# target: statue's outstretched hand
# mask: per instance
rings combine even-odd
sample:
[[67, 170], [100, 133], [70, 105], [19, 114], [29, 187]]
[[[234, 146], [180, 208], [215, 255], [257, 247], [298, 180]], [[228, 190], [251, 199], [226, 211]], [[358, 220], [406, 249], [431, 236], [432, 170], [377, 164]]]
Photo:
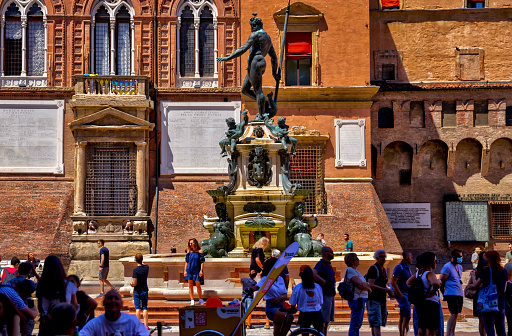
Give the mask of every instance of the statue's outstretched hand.
[[217, 60], [219, 62], [227, 61], [228, 59], [228, 57], [218, 57]]

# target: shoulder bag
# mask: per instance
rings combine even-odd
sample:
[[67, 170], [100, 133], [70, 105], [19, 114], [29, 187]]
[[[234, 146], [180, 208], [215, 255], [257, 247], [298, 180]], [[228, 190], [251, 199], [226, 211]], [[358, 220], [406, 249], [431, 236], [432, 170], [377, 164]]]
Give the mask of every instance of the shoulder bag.
[[478, 294], [477, 305], [477, 313], [488, 312], [495, 312], [499, 311], [498, 304], [497, 287], [492, 281], [492, 270], [493, 269], [489, 268], [490, 274], [490, 281], [489, 286], [485, 286], [481, 288]]
[[339, 293], [342, 298], [348, 301], [350, 301], [354, 299], [354, 289], [349, 287], [349, 283], [347, 280], [347, 273], [348, 269], [347, 269], [344, 276], [344, 281], [339, 284], [337, 289]]

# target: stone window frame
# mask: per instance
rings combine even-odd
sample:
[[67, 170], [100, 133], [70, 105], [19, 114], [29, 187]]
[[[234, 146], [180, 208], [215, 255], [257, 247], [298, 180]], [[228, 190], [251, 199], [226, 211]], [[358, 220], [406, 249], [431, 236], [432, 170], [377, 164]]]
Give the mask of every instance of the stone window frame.
[[[207, 0], [184, 0], [179, 5], [176, 12], [177, 17], [176, 34], [176, 71], [175, 69], [177, 87], [190, 88], [219, 87], [218, 63], [216, 60], [218, 56], [218, 11], [214, 3]], [[209, 7], [213, 14], [213, 19], [214, 37], [213, 35], [214, 49], [213, 59], [214, 65], [214, 70], [213, 77], [201, 77], [199, 69], [199, 43], [200, 15], [204, 7]], [[180, 73], [180, 41], [181, 15], [186, 6], [190, 6], [194, 15], [194, 47], [194, 54], [195, 72], [193, 77], [182, 77]]]
[[[48, 63], [47, 59], [48, 55], [47, 47], [48, 43], [47, 18], [48, 11], [43, 0], [36, 0], [27, 2], [15, 0], [11, 0], [4, 3], [1, 10], [0, 29], [0, 86], [19, 87], [27, 86], [34, 87], [46, 87], [47, 83]], [[4, 67], [5, 67], [6, 50], [5, 49], [5, 34], [6, 18], [5, 14], [8, 7], [13, 3], [17, 6], [21, 13], [22, 40], [21, 69], [20, 75], [16, 76], [6, 76]], [[28, 14], [31, 8], [35, 4], [39, 5], [43, 14], [44, 44], [44, 68], [42, 76], [27, 76], [27, 52], [28, 36], [27, 32], [28, 20]]]
[[[310, 86], [319, 86], [319, 48], [318, 44], [319, 36], [319, 22], [324, 18], [324, 14], [315, 8], [300, 2], [297, 2], [290, 5], [290, 14], [288, 20], [287, 32], [311, 32], [311, 81]], [[279, 31], [279, 50], [282, 44], [284, 25], [286, 10], [286, 6], [273, 14], [274, 19], [277, 24], [277, 27]], [[280, 84], [284, 88], [286, 80], [286, 71], [283, 69]], [[286, 61], [286, 55], [283, 58], [283, 68], [285, 67]]]
[[[456, 71], [456, 76], [458, 80], [465, 81], [485, 80], [484, 61], [484, 49], [480, 48], [462, 48], [456, 47], [455, 53]], [[462, 69], [461, 56], [463, 55], [479, 55], [480, 69], [480, 74], [479, 79], [462, 79]]]
[[128, 0], [117, 0], [112, 2], [104, 0], [100, 0], [94, 5], [91, 11], [90, 36], [90, 65], [91, 73], [96, 73], [95, 34], [96, 21], [95, 16], [98, 10], [104, 5], [109, 13], [110, 19], [110, 41], [109, 45], [110, 51], [110, 75], [112, 76], [116, 75], [116, 62], [117, 45], [118, 43], [116, 31], [117, 27], [117, 21], [116, 16], [120, 9], [124, 6], [126, 7], [130, 15], [130, 38], [131, 42], [130, 51], [130, 76], [135, 76], [135, 33], [134, 16], [135, 14], [133, 6]]
[[[373, 74], [374, 80], [380, 81], [393, 82], [399, 82], [401, 79], [399, 68], [399, 66], [402, 62], [403, 58], [403, 52], [396, 50], [377, 50], [373, 52], [374, 64], [374, 72]], [[383, 65], [394, 65], [395, 73], [395, 80], [384, 80], [382, 75], [382, 71]]]

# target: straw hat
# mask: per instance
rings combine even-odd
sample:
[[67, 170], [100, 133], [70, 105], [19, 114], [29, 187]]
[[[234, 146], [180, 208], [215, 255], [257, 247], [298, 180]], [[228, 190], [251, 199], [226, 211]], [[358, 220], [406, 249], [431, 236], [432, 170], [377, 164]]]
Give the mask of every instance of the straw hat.
[[478, 247], [476, 247], [475, 250], [475, 252], [479, 252], [482, 250]]

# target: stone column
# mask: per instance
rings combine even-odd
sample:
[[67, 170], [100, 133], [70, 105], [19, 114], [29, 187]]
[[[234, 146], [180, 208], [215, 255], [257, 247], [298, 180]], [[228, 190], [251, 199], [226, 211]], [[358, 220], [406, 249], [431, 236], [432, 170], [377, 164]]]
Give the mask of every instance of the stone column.
[[75, 144], [76, 160], [76, 172], [75, 187], [75, 191], [74, 216], [85, 216], [85, 195], [86, 173], [86, 149], [87, 141], [81, 141]]
[[[93, 20], [92, 18], [90, 26], [91, 31], [90, 54], [90, 73], [94, 74], [96, 70], [95, 61], [95, 20], [93, 15]], [[88, 93], [92, 93], [92, 79], [90, 82], [90, 92]]]
[[110, 67], [111, 67], [110, 71], [110, 75], [115, 75], [116, 68], [115, 55], [115, 31], [116, 23], [115, 19], [111, 19], [110, 22], [110, 40], [111, 38], [110, 45]]
[[481, 163], [481, 175], [485, 177], [486, 176], [488, 176], [490, 164], [490, 149], [486, 148], [483, 148], [482, 150]]
[[131, 40], [131, 75], [134, 76], [135, 74], [135, 41], [134, 34], [135, 36], [134, 21], [132, 17], [130, 20]]
[[22, 47], [21, 72], [21, 76], [26, 76], [26, 62], [27, 42], [26, 34], [27, 28], [27, 16], [22, 14], [21, 18], [22, 36]]
[[47, 20], [46, 15], [43, 19], [44, 33], [44, 67], [43, 78], [44, 76], [47, 81], [48, 65], [48, 59], [47, 61], [48, 55], [48, 50], [47, 52], [48, 46], [47, 48], [48, 42]]
[[136, 173], [137, 195], [137, 211], [136, 216], [147, 216], [146, 207], [146, 187], [145, 168], [145, 164], [146, 142], [134, 142], [137, 147], [136, 166]]
[[195, 40], [195, 78], [199, 78], [200, 77], [199, 68], [199, 33], [200, 23], [200, 19], [196, 17], [195, 19], [194, 17]]
[[218, 40], [217, 42], [218, 36], [218, 24], [216, 16], [213, 20], [214, 36], [214, 60], [213, 58], [214, 66], [214, 77], [217, 78], [218, 78], [218, 62], [216, 61], [218, 56]]
[[6, 18], [2, 17], [0, 23], [0, 76], [4, 77], [4, 48], [5, 38], [4, 40], [5, 34], [5, 19]]

